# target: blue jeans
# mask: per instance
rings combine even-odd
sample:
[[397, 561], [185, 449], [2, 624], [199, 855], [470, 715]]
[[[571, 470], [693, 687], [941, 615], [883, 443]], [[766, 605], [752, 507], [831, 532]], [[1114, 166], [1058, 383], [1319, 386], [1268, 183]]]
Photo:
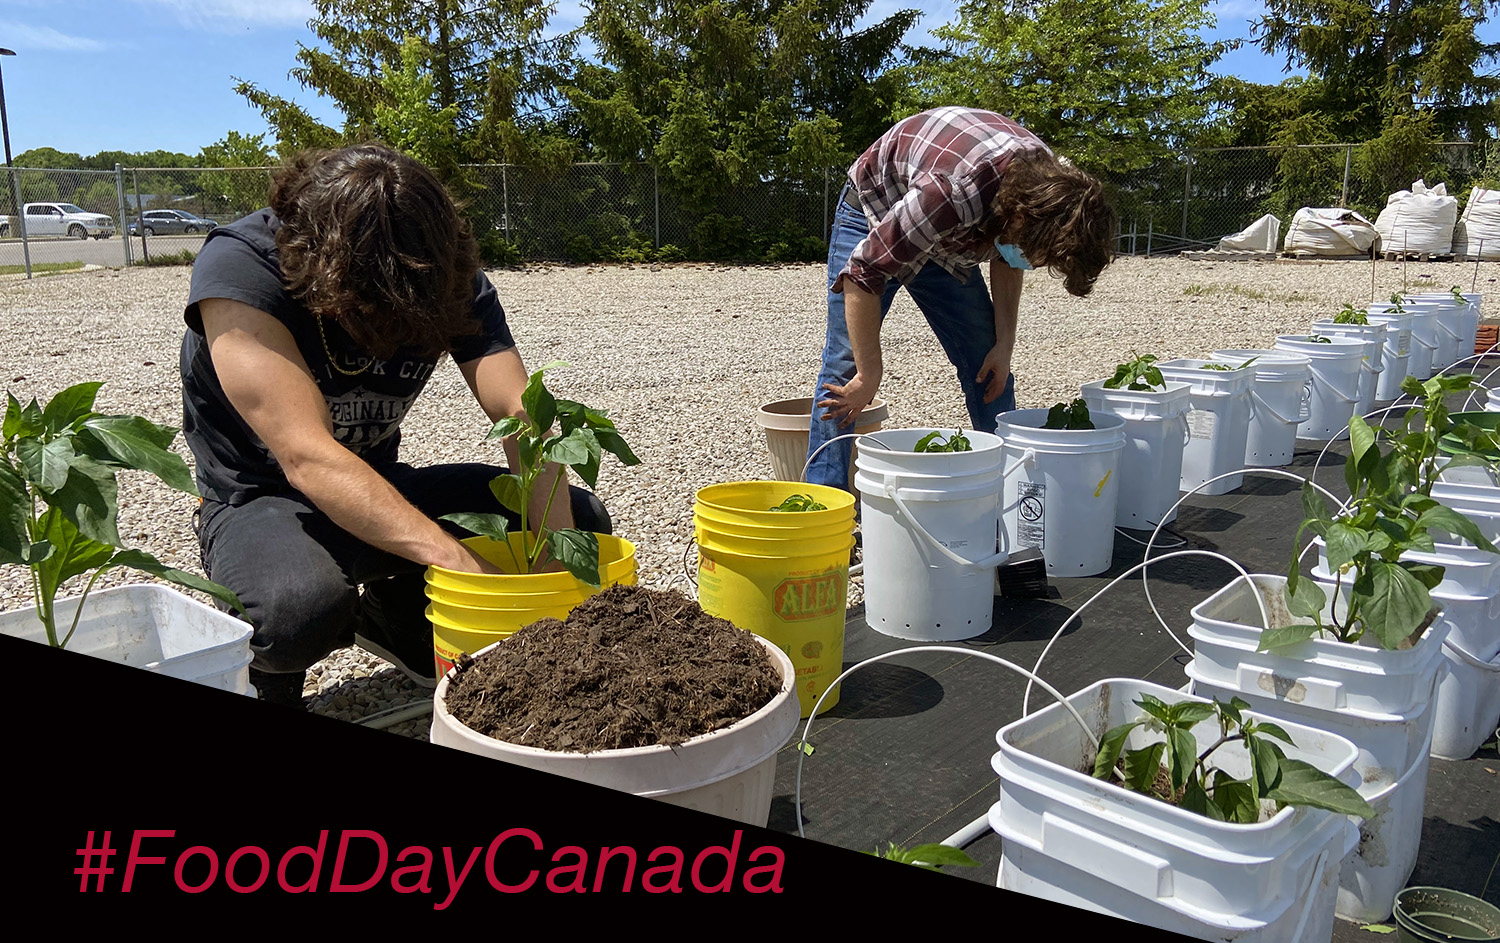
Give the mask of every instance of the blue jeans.
[[[982, 276], [976, 269], [965, 284], [936, 264], [927, 264], [906, 287], [936, 335], [956, 372], [973, 429], [993, 433], [1000, 413], [1015, 409], [1014, 375], [1009, 376], [1003, 394], [988, 405], [983, 400], [985, 386], [974, 379], [996, 341], [993, 300]], [[810, 428], [809, 456], [835, 437], [852, 432], [853, 427], [840, 428], [835, 421], [820, 418], [824, 409], [815, 404], [828, 396], [824, 384], [846, 385], [857, 373], [845, 317], [845, 295], [828, 291], [826, 344], [814, 393], [814, 404]], [[839, 200], [830, 235], [827, 276], [830, 289], [858, 244], [869, 234], [864, 213]], [[852, 439], [844, 439], [822, 450], [807, 469], [807, 482], [847, 489]], [[882, 320], [888, 312], [901, 283], [888, 279], [881, 301]]]

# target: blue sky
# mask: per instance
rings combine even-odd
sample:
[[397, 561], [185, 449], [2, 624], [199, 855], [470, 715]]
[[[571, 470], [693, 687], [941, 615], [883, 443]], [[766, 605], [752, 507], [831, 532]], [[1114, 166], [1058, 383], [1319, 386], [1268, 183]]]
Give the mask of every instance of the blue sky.
[[[18, 52], [1, 63], [13, 154], [41, 145], [86, 155], [105, 150], [145, 151], [158, 148], [194, 154], [232, 130], [254, 134], [267, 130], [258, 112], [232, 91], [236, 76], [293, 99], [335, 127], [340, 121], [336, 108], [287, 78], [299, 43], [313, 45], [316, 39], [306, 25], [313, 12], [309, 0], [0, 0], [0, 45]], [[874, 0], [866, 18], [874, 20], [902, 8], [917, 8], [925, 13], [909, 42], [950, 18], [955, 5], [937, 0]], [[1282, 65], [1249, 48], [1222, 59], [1217, 70], [1263, 83], [1284, 79]], [[1249, 36], [1249, 20], [1261, 12], [1260, 0], [1221, 0], [1216, 5], [1221, 23], [1213, 38]], [[560, 0], [552, 24], [559, 32], [581, 23], [584, 11], [581, 0]]]

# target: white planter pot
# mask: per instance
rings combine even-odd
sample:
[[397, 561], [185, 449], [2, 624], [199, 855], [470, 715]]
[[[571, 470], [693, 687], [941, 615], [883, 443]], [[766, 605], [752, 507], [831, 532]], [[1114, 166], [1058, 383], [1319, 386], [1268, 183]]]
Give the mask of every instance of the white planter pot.
[[[1251, 410], [1251, 394], [1255, 379], [1254, 366], [1224, 371], [1202, 369], [1213, 360], [1176, 359], [1158, 364], [1166, 379], [1189, 383], [1191, 390], [1192, 408], [1187, 417], [1190, 438], [1184, 452], [1180, 490], [1190, 491], [1217, 477], [1243, 468]], [[1233, 475], [1202, 488], [1200, 493], [1211, 495], [1224, 494], [1239, 488], [1243, 482], [1243, 475]]]
[[[761, 406], [756, 415], [757, 426], [764, 432], [774, 479], [784, 481], [802, 482], [804, 466], [808, 457], [811, 419], [816, 400], [810, 397], [777, 401]], [[860, 414], [852, 433], [863, 434], [878, 431], [888, 416], [888, 409], [884, 401], [877, 397]], [[854, 461], [851, 457], [848, 490], [853, 490], [853, 473]], [[857, 447], [852, 454], [857, 457]]]
[[1344, 337], [1357, 340], [1364, 344], [1364, 351], [1359, 378], [1358, 402], [1355, 411], [1357, 415], [1365, 416], [1374, 410], [1380, 378], [1384, 368], [1383, 359], [1386, 335], [1386, 325], [1373, 320], [1368, 325], [1338, 324], [1331, 320], [1320, 320], [1313, 323], [1313, 332], [1323, 336]]
[[1312, 368], [1313, 388], [1309, 418], [1298, 426], [1298, 437], [1320, 441], [1348, 438], [1348, 425], [1359, 403], [1359, 387], [1364, 351], [1363, 342], [1341, 337], [1327, 339], [1328, 343], [1312, 342], [1304, 335], [1279, 335], [1275, 343], [1275, 348], [1295, 352], [1308, 357]]
[[[1427, 293], [1408, 293], [1403, 296], [1403, 304], [1417, 304], [1431, 307], [1437, 310], [1436, 329], [1437, 348], [1433, 360], [1434, 372], [1447, 368], [1473, 351], [1474, 337], [1467, 334], [1467, 323], [1470, 307], [1467, 301], [1462, 302], [1456, 301], [1449, 292], [1431, 292]], [[1467, 335], [1468, 349], [1464, 349], [1464, 341]], [[1474, 324], [1477, 332], [1477, 311]]]
[[1238, 365], [1255, 358], [1249, 368], [1255, 373], [1250, 396], [1251, 412], [1245, 440], [1244, 465], [1252, 467], [1279, 467], [1289, 464], [1294, 459], [1298, 426], [1311, 416], [1312, 376], [1309, 358], [1291, 351], [1268, 349], [1226, 349], [1213, 351], [1212, 356], [1216, 362]]
[[1484, 410], [1492, 412], [1500, 412], [1500, 388], [1487, 390]]
[[[248, 644], [254, 632], [251, 624], [199, 602], [167, 586], [152, 583], [131, 585], [90, 592], [84, 604], [84, 611], [67, 650], [232, 692], [255, 696], [248, 679], [248, 669], [253, 657]], [[0, 634], [47, 644], [46, 634], [34, 607], [0, 613]], [[65, 635], [78, 608], [79, 596], [56, 601], [55, 614], [59, 638]]]
[[[1000, 887], [1202, 939], [1225, 941], [1326, 941], [1331, 939], [1339, 865], [1356, 843], [1356, 829], [1350, 818], [1311, 808], [1283, 809], [1259, 824], [1239, 825], [1217, 822], [1090, 776], [1095, 750], [1071, 715], [1055, 703], [1001, 729], [992, 765], [1000, 777], [1001, 799], [990, 809], [989, 822], [1005, 843], [998, 879]], [[1100, 737], [1110, 727], [1133, 720], [1140, 712], [1133, 702], [1144, 692], [1171, 704], [1193, 697], [1143, 681], [1111, 679], [1096, 684], [1068, 698]], [[1355, 746], [1339, 736], [1294, 724], [1283, 724], [1297, 745], [1285, 750], [1354, 786]], [[1248, 776], [1248, 759], [1241, 750], [1220, 749], [1214, 756], [1232, 776]], [[1217, 740], [1218, 724], [1211, 718], [1193, 731], [1201, 744]], [[1135, 749], [1161, 737], [1137, 727], [1126, 746]]]
[[856, 461], [855, 485], [862, 499], [862, 529], [864, 542], [866, 622], [876, 631], [898, 638], [926, 641], [953, 641], [980, 636], [992, 627], [996, 567], [1006, 556], [997, 552], [1003, 447], [999, 436], [965, 430], [973, 451], [916, 453], [913, 446], [933, 429], [887, 430], [867, 437]]
[[1500, 650], [1486, 659], [1470, 650], [1450, 636], [1444, 647], [1444, 654], [1448, 662], [1448, 673], [1439, 684], [1431, 754], [1443, 759], [1467, 759], [1493, 736], [1500, 723]]
[[669, 747], [657, 746], [598, 751], [590, 754], [557, 752], [518, 746], [478, 734], [453, 718], [446, 708], [446, 693], [455, 673], [450, 671], [439, 683], [434, 696], [430, 742], [524, 767], [641, 796], [759, 826], [768, 821], [775, 775], [776, 753], [794, 734], [800, 711], [792, 662], [778, 647], [757, 637], [781, 674], [782, 688], [769, 704], [735, 724]]
[[1119, 485], [1119, 467], [1126, 440], [1124, 419], [1107, 412], [1091, 412], [1094, 430], [1050, 430], [1041, 428], [1049, 410], [1025, 409], [1000, 414], [996, 431], [1004, 440], [1005, 473], [1001, 505], [1002, 539], [1008, 541], [1007, 551], [1030, 547], [1042, 550], [1049, 576], [1086, 576], [1103, 572], [1111, 566]]
[[1392, 402], [1402, 395], [1400, 387], [1409, 372], [1412, 342], [1412, 314], [1375, 311], [1373, 306], [1367, 315], [1370, 322], [1384, 324], [1387, 328], [1382, 356], [1382, 370], [1377, 383], [1376, 392], [1376, 402]]
[[1082, 384], [1082, 396], [1092, 413], [1100, 412], [1113, 414], [1124, 420], [1126, 441], [1118, 469], [1119, 485], [1115, 522], [1117, 526], [1135, 529], [1154, 529], [1157, 524], [1175, 521], [1185, 453], [1190, 434], [1185, 418], [1192, 408], [1191, 386], [1180, 382], [1168, 382], [1162, 391], [1141, 391], [1106, 389], [1103, 380]]

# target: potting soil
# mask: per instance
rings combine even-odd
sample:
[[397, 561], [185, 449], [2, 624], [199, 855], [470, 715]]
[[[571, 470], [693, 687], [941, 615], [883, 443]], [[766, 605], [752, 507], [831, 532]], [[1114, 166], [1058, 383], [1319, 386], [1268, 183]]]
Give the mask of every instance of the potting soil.
[[447, 706], [454, 717], [478, 733], [518, 745], [572, 752], [674, 744], [727, 726], [767, 705], [781, 688], [781, 680], [760, 641], [727, 621], [709, 615], [679, 592], [618, 585], [588, 599], [572, 611], [565, 622], [547, 618], [522, 629], [484, 655], [466, 663], [447, 690]]

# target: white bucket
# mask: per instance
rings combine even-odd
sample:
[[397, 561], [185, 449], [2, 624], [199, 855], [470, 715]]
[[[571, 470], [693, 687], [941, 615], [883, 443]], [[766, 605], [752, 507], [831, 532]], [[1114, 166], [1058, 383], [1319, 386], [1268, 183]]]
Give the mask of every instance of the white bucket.
[[1389, 403], [1401, 396], [1401, 384], [1408, 374], [1412, 347], [1412, 317], [1410, 313], [1379, 312], [1371, 310], [1367, 318], [1372, 324], [1379, 323], [1386, 325], [1386, 331], [1382, 361], [1382, 370], [1377, 383], [1375, 401]]
[[[997, 884], [1003, 888], [1197, 938], [1242, 943], [1325, 943], [1332, 935], [1339, 864], [1355, 846], [1357, 830], [1348, 817], [1313, 808], [1286, 808], [1254, 826], [1217, 822], [1090, 776], [1094, 748], [1071, 715], [1054, 703], [999, 730], [992, 766], [1000, 777], [1000, 799], [990, 810], [989, 823], [1004, 840]], [[1096, 684], [1068, 698], [1100, 737], [1111, 727], [1134, 719], [1141, 710], [1133, 703], [1146, 693], [1172, 704], [1186, 699], [1182, 693], [1143, 681], [1111, 679]], [[1295, 724], [1283, 725], [1296, 744], [1285, 751], [1353, 785], [1354, 745], [1339, 736]], [[1231, 775], [1248, 776], [1248, 760], [1241, 751], [1225, 751], [1220, 761]], [[1202, 744], [1218, 739], [1217, 722], [1210, 718], [1193, 731]], [[1137, 727], [1126, 744], [1134, 749], [1160, 737]]]
[[1429, 753], [1433, 728], [1429, 723], [1427, 740], [1419, 750], [1420, 756], [1398, 781], [1365, 798], [1376, 811], [1369, 819], [1353, 819], [1359, 830], [1359, 841], [1354, 852], [1344, 860], [1340, 875], [1336, 911], [1341, 918], [1362, 923], [1381, 923], [1391, 917], [1396, 894], [1405, 886], [1415, 866], [1420, 844], [1429, 768]]
[[1409, 375], [1419, 380], [1427, 380], [1441, 368], [1438, 363], [1439, 345], [1438, 311], [1435, 307], [1413, 303], [1404, 305], [1413, 316], [1413, 345], [1411, 357], [1409, 361]]
[[996, 431], [1004, 440], [1006, 470], [1001, 507], [1002, 529], [1009, 551], [1033, 547], [1042, 551], [1049, 576], [1089, 576], [1105, 571], [1111, 567], [1119, 485], [1118, 467], [1125, 444], [1125, 420], [1108, 412], [1091, 412], [1094, 430], [1050, 430], [1041, 428], [1047, 418], [1047, 409], [1023, 409], [1000, 414]]
[[1461, 293], [1468, 304], [1468, 309], [1465, 315], [1464, 322], [1467, 341], [1464, 356], [1468, 356], [1471, 353], [1479, 353], [1476, 349], [1478, 328], [1481, 317], [1482, 293]]
[[[1403, 304], [1413, 303], [1434, 307], [1437, 311], [1437, 350], [1434, 355], [1434, 372], [1445, 369], [1473, 351], [1473, 336], [1468, 336], [1469, 346], [1466, 351], [1463, 346], [1466, 335], [1469, 306], [1468, 301], [1458, 302], [1449, 292], [1408, 293], [1403, 296]], [[1477, 332], [1477, 316], [1475, 322]]]
[[1500, 388], [1488, 390], [1486, 396], [1485, 411], [1500, 412]]
[[[803, 472], [809, 449], [811, 415], [815, 405], [815, 398], [799, 398], [773, 402], [760, 407], [756, 416], [757, 425], [764, 431], [771, 462], [773, 478], [782, 481], [803, 482]], [[861, 434], [879, 431], [888, 416], [888, 410], [883, 400], [877, 397], [860, 414], [851, 432]], [[851, 459], [847, 490], [853, 491], [854, 458]]]
[[1238, 365], [1255, 358], [1249, 368], [1255, 373], [1250, 397], [1251, 407], [1244, 452], [1244, 465], [1252, 467], [1278, 467], [1290, 464], [1295, 454], [1298, 425], [1309, 418], [1312, 393], [1312, 376], [1309, 358], [1291, 351], [1268, 349], [1228, 349], [1213, 351], [1212, 356], [1215, 361]]
[[1169, 381], [1161, 391], [1136, 391], [1104, 388], [1102, 380], [1081, 385], [1082, 396], [1091, 411], [1115, 414], [1125, 421], [1126, 442], [1118, 470], [1119, 488], [1115, 522], [1118, 526], [1135, 529], [1154, 529], [1158, 523], [1169, 523], [1177, 517], [1176, 507], [1188, 435], [1186, 417], [1192, 407], [1189, 385]]
[[1278, 349], [1291, 351], [1308, 356], [1312, 372], [1313, 386], [1309, 418], [1298, 426], [1297, 437], [1321, 441], [1347, 438], [1349, 422], [1358, 406], [1364, 344], [1353, 339], [1341, 337], [1325, 338], [1328, 343], [1312, 342], [1307, 335], [1279, 335], [1274, 345]]
[[[134, 584], [89, 592], [77, 628], [66, 650], [239, 694], [255, 696], [247, 673], [253, 657], [249, 645], [254, 629], [249, 623], [213, 608], [161, 584]], [[33, 607], [0, 613], [0, 634], [47, 644], [46, 633]], [[60, 636], [65, 634], [78, 610], [79, 596], [55, 601], [55, 620]]]
[[[1223, 371], [1203, 368], [1210, 360], [1177, 359], [1158, 363], [1164, 378], [1189, 383], [1193, 409], [1187, 416], [1190, 438], [1184, 452], [1180, 490], [1192, 491], [1212, 479], [1244, 467], [1244, 456], [1251, 414], [1251, 394], [1255, 379], [1253, 367]], [[1225, 494], [1238, 488], [1243, 484], [1243, 475], [1232, 475], [1201, 489], [1199, 493], [1211, 495]]]
[[[1443, 759], [1465, 760], [1493, 736], [1500, 723], [1500, 648], [1486, 658], [1463, 645], [1451, 633], [1443, 648], [1448, 664], [1448, 673], [1439, 684], [1431, 754]], [[1500, 646], [1500, 636], [1496, 636], [1496, 645]], [[1492, 605], [1496, 600], [1484, 600]]]
[[856, 462], [855, 485], [862, 499], [866, 620], [874, 630], [893, 637], [925, 641], [950, 641], [971, 638], [990, 630], [993, 615], [995, 567], [1006, 559], [997, 549], [1003, 452], [1001, 438], [983, 432], [965, 431], [973, 451], [918, 453], [910, 450], [930, 429], [888, 430], [866, 436]]
[[1358, 340], [1365, 344], [1361, 367], [1356, 415], [1365, 416], [1374, 410], [1377, 397], [1378, 384], [1383, 371], [1383, 358], [1386, 330], [1385, 325], [1373, 322], [1367, 325], [1337, 324], [1330, 320], [1321, 320], [1313, 323], [1313, 331], [1323, 336], [1340, 336]]

